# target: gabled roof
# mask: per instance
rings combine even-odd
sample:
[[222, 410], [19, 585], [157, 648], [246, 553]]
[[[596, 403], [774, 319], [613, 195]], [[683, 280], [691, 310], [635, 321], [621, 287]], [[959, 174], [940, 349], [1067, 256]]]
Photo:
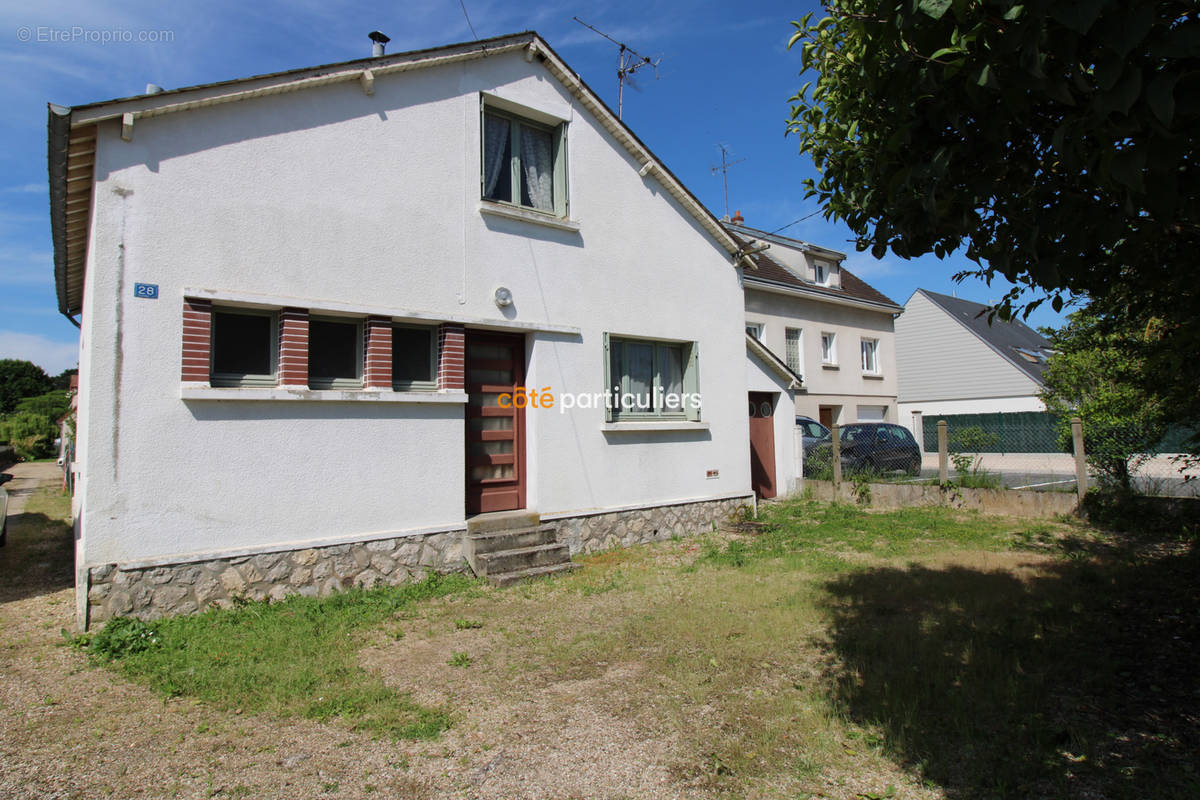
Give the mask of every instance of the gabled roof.
[[802, 376], [793, 371], [790, 367], [761, 341], [747, 332], [746, 335], [747, 350], [760, 357], [767, 366], [778, 375], [789, 383], [788, 389], [795, 389], [802, 388], [803, 384]]
[[997, 318], [989, 324], [988, 317], [991, 307], [983, 304], [918, 288], [916, 293], [921, 294], [1004, 358], [1031, 378], [1040, 383], [1046, 366], [1046, 358], [1053, 352], [1048, 341], [1033, 329], [1018, 320], [1004, 322]]
[[298, 69], [71, 107], [49, 104], [49, 137], [48, 150], [52, 232], [57, 293], [60, 312], [71, 317], [82, 310], [82, 290], [91, 211], [90, 204], [99, 122], [121, 119], [124, 138], [130, 138], [139, 119], [344, 82], [357, 82], [365, 93], [372, 94], [376, 77], [523, 50], [527, 62], [537, 60], [562, 84], [641, 165], [640, 175], [655, 177], [675, 200], [738, 262], [742, 256], [741, 245], [699, 201], [536, 32], [528, 31], [489, 39]]
[[[904, 311], [901, 306], [857, 277], [843, 266], [838, 266], [841, 273], [841, 287], [822, 286], [801, 277], [770, 255], [770, 251], [766, 250], [746, 256], [753, 268], [744, 271], [743, 278], [746, 284], [789, 289], [798, 294], [808, 295], [815, 299], [839, 302], [897, 313]], [[845, 258], [845, 254], [812, 245], [803, 241], [766, 233], [742, 226], [722, 223], [747, 249], [752, 240], [772, 242], [818, 256], [839, 261]]]

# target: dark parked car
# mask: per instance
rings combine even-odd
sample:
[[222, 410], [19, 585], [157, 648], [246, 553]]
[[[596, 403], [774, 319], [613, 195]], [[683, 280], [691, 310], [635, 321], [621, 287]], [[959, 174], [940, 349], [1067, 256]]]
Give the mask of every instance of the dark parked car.
[[[843, 474], [866, 473], [886, 473], [899, 470], [914, 476], [919, 474], [921, 467], [921, 452], [910, 431], [901, 426], [888, 423], [853, 423], [840, 428], [841, 461]], [[804, 464], [804, 475], [811, 476], [828, 470], [831, 464], [832, 446], [832, 435], [828, 434], [807, 453]]]
[[806, 457], [814, 445], [829, 436], [829, 429], [814, 419], [804, 416], [797, 416], [795, 419], [795, 425], [801, 429], [802, 439], [802, 445], [804, 454]]

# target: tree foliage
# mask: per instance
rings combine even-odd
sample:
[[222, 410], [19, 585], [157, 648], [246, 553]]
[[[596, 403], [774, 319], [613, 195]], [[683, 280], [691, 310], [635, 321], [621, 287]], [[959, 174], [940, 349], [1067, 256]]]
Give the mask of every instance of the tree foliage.
[[[1029, 0], [1020, 4], [990, 0], [830, 0], [824, 20], [797, 22], [792, 44], [801, 43], [801, 63], [816, 76], [793, 98], [789, 127], [822, 175], [807, 190], [857, 235], [859, 248], [909, 258], [932, 252], [942, 257], [962, 246], [982, 278], [1001, 275], [1019, 286], [1041, 289], [1026, 311], [1049, 296], [1057, 311], [1069, 295], [1102, 296], [1115, 282], [1143, 288], [1145, 305], [1172, 298], [1181, 324], [1197, 325], [1197, 293], [1192, 264], [1200, 242], [1200, 181], [1195, 160], [1200, 124], [1200, 20], [1194, 0]], [[999, 306], [1004, 317], [1021, 308], [1017, 288]]]
[[1059, 416], [1060, 443], [1068, 447], [1071, 440], [1069, 418], [1078, 415], [1083, 423], [1084, 447], [1088, 461], [1104, 482], [1126, 491], [1131, 489], [1132, 474], [1140, 463], [1155, 453], [1167, 430], [1168, 414], [1163, 399], [1142, 389], [1140, 378], [1146, 367], [1145, 354], [1154, 350], [1159, 333], [1154, 325], [1115, 327], [1110, 317], [1089, 306], [1070, 315], [1068, 326], [1050, 333], [1050, 341], [1057, 352], [1051, 357], [1043, 376], [1045, 387], [1041, 396], [1048, 409]]
[[0, 359], [0, 416], [11, 413], [21, 399], [44, 394], [53, 389], [53, 381], [41, 368], [29, 361], [12, 359]]
[[70, 409], [70, 393], [60, 390], [53, 390], [44, 394], [20, 399], [11, 413], [0, 417], [0, 442], [8, 442], [13, 446], [17, 456], [25, 461], [55, 456], [55, 441], [60, 435], [59, 421]]

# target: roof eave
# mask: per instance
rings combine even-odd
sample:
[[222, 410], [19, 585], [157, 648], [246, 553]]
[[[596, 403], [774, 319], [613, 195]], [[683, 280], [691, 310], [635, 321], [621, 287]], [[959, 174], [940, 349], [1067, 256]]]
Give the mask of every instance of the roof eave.
[[900, 314], [904, 312], [904, 307], [894, 304], [885, 304], [858, 298], [835, 295], [820, 291], [815, 288], [792, 286], [778, 282], [746, 274], [743, 281], [750, 288], [803, 297], [820, 301], [892, 314]]

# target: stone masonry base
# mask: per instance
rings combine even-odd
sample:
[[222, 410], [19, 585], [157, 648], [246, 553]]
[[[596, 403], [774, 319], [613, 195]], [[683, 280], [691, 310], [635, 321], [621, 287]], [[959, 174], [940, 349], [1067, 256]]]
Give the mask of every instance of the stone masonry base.
[[[429, 571], [454, 572], [467, 570], [463, 549], [463, 531], [450, 531], [353, 543], [127, 569], [115, 563], [87, 569], [87, 627], [119, 615], [150, 619], [168, 615], [195, 613], [212, 606], [227, 607], [237, 598], [278, 601], [290, 595], [321, 596], [353, 587], [370, 588], [422, 579]], [[713, 529], [749, 502], [746, 497], [559, 518], [548, 522], [558, 525], [558, 541], [568, 543], [572, 555], [689, 535]]]

